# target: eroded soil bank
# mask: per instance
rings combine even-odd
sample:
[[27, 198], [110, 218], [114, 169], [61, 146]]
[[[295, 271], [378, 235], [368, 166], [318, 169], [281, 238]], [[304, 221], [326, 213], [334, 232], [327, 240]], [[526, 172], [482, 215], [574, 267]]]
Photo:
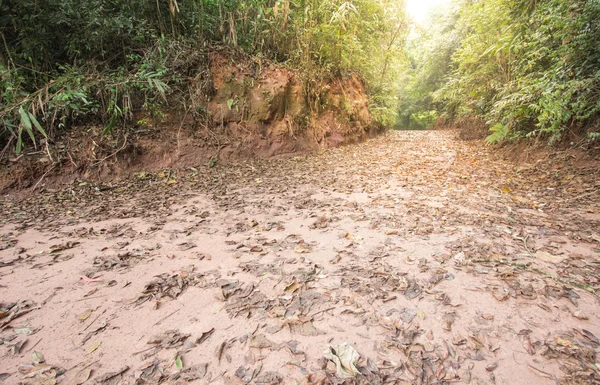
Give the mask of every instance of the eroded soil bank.
[[250, 159], [260, 159], [306, 153], [363, 141], [380, 133], [383, 129], [370, 112], [368, 95], [363, 82], [356, 75], [309, 81], [300, 79], [300, 75], [283, 66], [242, 54], [212, 52], [208, 54], [201, 54], [189, 84], [170, 95], [168, 104], [153, 110], [133, 109], [124, 128], [111, 131], [99, 121], [84, 121], [60, 132], [35, 146], [29, 146], [19, 155], [13, 154], [13, 148], [0, 141], [0, 193], [13, 189], [37, 188], [41, 182], [60, 184], [77, 178], [96, 181], [117, 179], [139, 171], [159, 171], [166, 168], [179, 169], [201, 165], [228, 164]]
[[60, 190], [42, 189], [25, 201], [3, 198], [0, 234], [0, 340], [3, 344], [0, 378], [4, 383], [197, 384], [284, 384], [343, 383], [334, 364], [324, 359], [324, 350], [346, 342], [359, 352], [358, 375], [346, 383], [395, 384], [598, 384], [599, 302], [594, 290], [600, 287], [600, 172], [597, 164], [558, 156], [538, 162], [514, 164], [501, 161], [479, 141], [456, 141], [454, 132], [392, 132], [361, 144], [326, 150], [319, 154], [179, 171], [143, 172], [125, 181], [97, 185], [81, 182]]

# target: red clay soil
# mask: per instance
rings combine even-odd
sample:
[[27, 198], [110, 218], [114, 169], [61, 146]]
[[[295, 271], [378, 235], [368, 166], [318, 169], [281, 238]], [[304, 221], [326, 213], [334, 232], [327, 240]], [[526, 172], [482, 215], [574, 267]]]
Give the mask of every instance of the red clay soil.
[[103, 135], [104, 127], [86, 125], [74, 127], [52, 136], [51, 145], [26, 146], [24, 153], [7, 161], [4, 153], [0, 158], [0, 192], [11, 189], [37, 188], [41, 182], [58, 185], [76, 179], [100, 181], [125, 177], [137, 171], [158, 171], [164, 169], [184, 169], [202, 164], [228, 163], [242, 160], [283, 156], [316, 151], [362, 141], [379, 133], [381, 128], [374, 121], [369, 109], [369, 100], [363, 83], [355, 76], [346, 76], [331, 80], [303, 82], [289, 69], [258, 58], [226, 52], [212, 52], [198, 69], [196, 75], [185, 91], [175, 92], [169, 96], [169, 103], [163, 107], [159, 117], [137, 109], [127, 128], [118, 129], [115, 137]]
[[0, 339], [1, 343], [0, 382], [8, 384], [353, 384], [598, 384], [600, 257], [600, 173], [597, 163], [554, 158], [515, 163], [504, 161], [480, 141], [459, 141], [451, 130], [424, 132], [391, 132], [364, 143], [326, 150], [318, 154], [155, 172], [141, 170], [129, 178], [101, 183], [77, 182], [56, 190], [40, 185], [34, 195], [22, 201], [12, 194], [0, 200]]

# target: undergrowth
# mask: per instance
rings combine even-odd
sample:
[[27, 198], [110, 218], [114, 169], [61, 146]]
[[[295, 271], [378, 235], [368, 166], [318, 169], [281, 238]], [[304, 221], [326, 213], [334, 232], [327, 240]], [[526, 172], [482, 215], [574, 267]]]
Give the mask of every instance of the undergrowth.
[[401, 97], [400, 116], [404, 126], [414, 125], [426, 126], [431, 122], [414, 122], [418, 117], [433, 110], [445, 121], [457, 121], [466, 116], [475, 116], [485, 121], [491, 130], [488, 142], [493, 143], [522, 138], [533, 138], [553, 143], [577, 135], [587, 135], [590, 141], [598, 141], [598, 121], [600, 114], [600, 3], [596, 0], [554, 0], [540, 1], [518, 0], [496, 0], [482, 1], [454, 0], [448, 7], [434, 16], [429, 27], [417, 31], [411, 36], [407, 47], [410, 57], [409, 66], [405, 72], [406, 80]]
[[73, 126], [92, 122], [103, 124], [105, 136], [135, 121], [136, 112], [157, 116], [163, 114], [173, 94], [183, 97], [183, 104], [197, 103], [190, 95], [190, 89], [207, 69], [206, 53], [213, 50], [226, 49], [252, 55], [259, 60], [273, 61], [294, 69], [305, 86], [307, 99], [318, 99], [318, 83], [356, 73], [366, 82], [377, 120], [384, 125], [393, 121], [395, 112], [392, 92], [407, 29], [401, 1], [392, 0], [251, 0], [159, 0], [152, 2], [137, 0], [70, 0], [22, 1], [0, 1], [0, 155], [11, 153], [20, 154], [25, 148], [47, 146], [59, 132]]

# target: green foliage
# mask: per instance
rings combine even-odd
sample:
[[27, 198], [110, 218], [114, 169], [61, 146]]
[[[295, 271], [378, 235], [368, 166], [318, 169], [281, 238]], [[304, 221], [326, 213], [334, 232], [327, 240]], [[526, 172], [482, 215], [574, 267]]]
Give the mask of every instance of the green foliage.
[[22, 133], [24, 129], [35, 145], [35, 136], [33, 131], [34, 127], [43, 137], [47, 138], [47, 135], [45, 131], [32, 113], [24, 110], [23, 106], [20, 106], [18, 111], [20, 118], [20, 122], [18, 130], [17, 138], [17, 142], [15, 152], [18, 154], [20, 154], [22, 147]]
[[[403, 74], [402, 81], [403, 86], [400, 92], [398, 109], [399, 113], [395, 128], [404, 129], [422, 129], [431, 127], [444, 108], [444, 104], [435, 101], [435, 92], [445, 83], [445, 78], [452, 68], [452, 56], [460, 45], [460, 38], [455, 28], [458, 17], [458, 9], [455, 5], [434, 14], [428, 26], [424, 28], [414, 28], [407, 41], [406, 48], [408, 56], [408, 62]], [[437, 111], [434, 115], [433, 111]]]
[[486, 138], [486, 142], [489, 144], [496, 144], [502, 141], [506, 138], [509, 133], [509, 129], [507, 125], [503, 125], [503, 124], [498, 123], [496, 124], [490, 128], [491, 134]]
[[[447, 118], [456, 119], [464, 115], [477, 115], [492, 125], [500, 123], [503, 128], [494, 130], [491, 141], [520, 136], [543, 136], [552, 141], [559, 139], [566, 130], [585, 126], [598, 117], [600, 110], [600, 3], [596, 0], [548, 0], [537, 2], [526, 0], [491, 0], [481, 1], [457, 0], [457, 19], [445, 33], [458, 37], [459, 45], [443, 68], [432, 66], [432, 59], [421, 63], [417, 69], [426, 76], [441, 76], [443, 80], [432, 87], [413, 80], [417, 85], [414, 92], [432, 95], [431, 104], [421, 103], [426, 111], [432, 105]], [[434, 42], [443, 39], [444, 33], [436, 35]], [[419, 42], [432, 41], [424, 37]], [[418, 95], [410, 101], [420, 100]]]
[[[100, 71], [99, 68], [58, 66], [54, 79], [30, 94], [21, 89], [17, 94], [21, 98], [5, 104], [0, 112], [0, 121], [9, 135], [9, 143], [14, 140], [16, 153], [20, 153], [23, 145], [22, 130], [26, 132], [34, 147], [36, 147], [36, 136], [30, 126], [34, 126], [40, 135], [47, 139], [48, 135], [40, 122], [53, 133], [55, 129], [61, 129], [88, 116], [95, 116], [100, 114], [107, 123], [104, 133], [111, 133], [116, 125], [120, 122], [124, 123], [132, 118], [132, 100], [137, 97], [141, 108], [152, 114], [158, 113], [157, 106], [165, 102], [169, 87], [162, 79], [166, 74], [166, 69], [154, 70], [143, 64], [136, 71], [126, 72], [122, 69]], [[18, 131], [14, 130], [15, 122], [20, 122]]]
[[18, 130], [24, 131], [32, 145], [36, 147], [36, 132], [29, 129], [19, 112], [22, 108], [52, 137], [56, 130], [91, 119], [101, 120], [107, 134], [133, 120], [134, 111], [144, 109], [151, 114], [160, 116], [172, 88], [183, 88], [200, 66], [193, 59], [195, 52], [206, 52], [210, 47], [223, 46], [236, 47], [254, 55], [283, 63], [297, 70], [309, 97], [318, 100], [320, 91], [316, 86], [322, 80], [357, 74], [366, 81], [378, 117], [383, 124], [389, 123], [395, 114], [397, 78], [407, 26], [401, 0], [159, 0], [155, 1], [135, 0], [1, 0], [0, 8], [0, 149], [11, 143], [21, 149], [25, 144]]
[[432, 110], [430, 111], [423, 111], [416, 113], [411, 114], [411, 123], [408, 127], [428, 128], [433, 126], [437, 120], [438, 116], [437, 111]]

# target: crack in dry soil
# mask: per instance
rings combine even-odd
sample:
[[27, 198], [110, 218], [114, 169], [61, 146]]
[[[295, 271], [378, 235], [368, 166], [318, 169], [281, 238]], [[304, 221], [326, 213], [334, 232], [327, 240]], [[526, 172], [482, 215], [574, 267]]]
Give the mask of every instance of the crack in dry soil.
[[[45, 189], [27, 200], [3, 199], [0, 233], [0, 344], [4, 344], [0, 366], [0, 382], [43, 384], [173, 384], [177, 383], [220, 384], [363, 384], [576, 384], [599, 383], [599, 301], [594, 291], [600, 287], [600, 175], [597, 168], [551, 161], [517, 165], [501, 161], [481, 143], [457, 141], [453, 132], [393, 132], [364, 143], [299, 157], [248, 162], [232, 166], [137, 174], [128, 180], [99, 185], [77, 182], [62, 190]], [[323, 356], [346, 342], [360, 353], [355, 378], [339, 379], [335, 364]]]

